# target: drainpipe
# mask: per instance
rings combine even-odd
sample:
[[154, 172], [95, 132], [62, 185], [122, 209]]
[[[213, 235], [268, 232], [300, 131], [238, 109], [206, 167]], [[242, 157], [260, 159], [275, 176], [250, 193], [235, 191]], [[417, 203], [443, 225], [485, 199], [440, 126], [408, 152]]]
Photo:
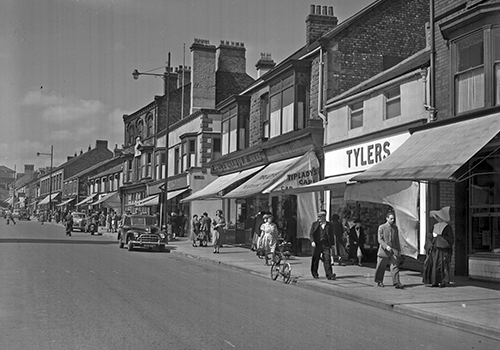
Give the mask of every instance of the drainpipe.
[[437, 113], [438, 111], [436, 107], [435, 79], [435, 32], [435, 19], [434, 4], [434, 0], [430, 0], [430, 58], [429, 87], [430, 97], [429, 106], [427, 109], [429, 112], [429, 121], [433, 122], [437, 120]]
[[318, 116], [322, 119], [323, 123], [324, 131], [324, 140], [327, 140], [327, 128], [328, 122], [326, 116], [322, 113], [323, 111], [323, 76], [324, 72], [323, 65], [324, 67], [323, 56], [323, 47], [320, 48], [319, 59], [320, 57], [319, 63], [318, 76], [319, 74], [318, 81]]

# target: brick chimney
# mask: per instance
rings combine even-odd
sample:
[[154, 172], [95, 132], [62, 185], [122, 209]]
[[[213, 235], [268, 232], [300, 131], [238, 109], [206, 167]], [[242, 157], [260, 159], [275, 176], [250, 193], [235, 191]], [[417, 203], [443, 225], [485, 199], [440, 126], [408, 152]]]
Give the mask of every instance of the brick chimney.
[[272, 58], [270, 53], [261, 53], [260, 59], [259, 60], [256, 65], [258, 77], [260, 77], [273, 68], [276, 64]]
[[195, 39], [190, 48], [191, 52], [192, 71], [191, 74], [191, 98], [190, 113], [202, 108], [215, 108], [216, 94], [216, 81], [215, 77], [216, 61], [216, 47], [210, 44], [209, 40], [199, 39]]
[[96, 148], [99, 149], [107, 149], [108, 147], [108, 141], [106, 140], [96, 140]]
[[246, 73], [246, 50], [243, 42], [237, 42], [221, 40], [220, 44], [218, 48], [218, 54], [217, 71], [220, 71], [236, 73]]
[[308, 45], [314, 42], [327, 32], [332, 29], [337, 25], [338, 21], [337, 17], [333, 14], [333, 6], [310, 5], [310, 13], [306, 19], [306, 44]]
[[187, 85], [190, 83], [191, 77], [191, 67], [179, 65], [180, 66], [175, 68], [175, 72], [176, 72], [178, 77], [177, 84], [177, 88], [181, 88], [183, 85]]
[[[177, 72], [173, 72], [172, 67], [170, 69], [170, 74], [168, 74], [169, 84], [169, 92], [175, 91], [177, 88], [177, 84], [178, 76]], [[165, 91], [167, 87], [165, 83]], [[166, 94], [166, 91], [165, 92]]]

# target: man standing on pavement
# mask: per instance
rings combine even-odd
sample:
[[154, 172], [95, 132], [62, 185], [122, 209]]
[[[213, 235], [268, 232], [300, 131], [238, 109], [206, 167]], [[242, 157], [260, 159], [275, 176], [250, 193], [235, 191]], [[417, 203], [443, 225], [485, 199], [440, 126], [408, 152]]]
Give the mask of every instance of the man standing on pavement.
[[384, 287], [383, 281], [386, 267], [389, 262], [390, 264], [390, 270], [394, 287], [397, 289], [403, 289], [404, 285], [400, 283], [399, 272], [400, 246], [398, 228], [395, 224], [395, 214], [390, 212], [386, 216], [386, 222], [378, 227], [378, 236], [379, 248], [377, 254], [377, 264], [375, 274], [375, 281], [379, 287]]
[[331, 261], [331, 251], [334, 240], [334, 232], [332, 223], [326, 221], [326, 211], [320, 211], [318, 214], [318, 220], [311, 225], [310, 236], [311, 245], [314, 249], [311, 264], [311, 271], [312, 275], [315, 279], [319, 278], [318, 271], [319, 262], [322, 254], [323, 257], [323, 262], [326, 276], [328, 280], [334, 280], [337, 276], [333, 273], [333, 269]]

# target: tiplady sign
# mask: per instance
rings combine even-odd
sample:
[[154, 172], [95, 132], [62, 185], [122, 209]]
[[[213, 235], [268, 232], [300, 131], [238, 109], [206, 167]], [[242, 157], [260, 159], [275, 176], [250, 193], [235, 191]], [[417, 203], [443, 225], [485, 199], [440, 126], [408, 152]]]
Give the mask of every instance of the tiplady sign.
[[330, 151], [325, 153], [325, 177], [327, 177], [364, 171], [365, 170], [385, 159], [408, 139], [410, 135], [407, 131], [406, 133], [394, 135], [344, 147]]

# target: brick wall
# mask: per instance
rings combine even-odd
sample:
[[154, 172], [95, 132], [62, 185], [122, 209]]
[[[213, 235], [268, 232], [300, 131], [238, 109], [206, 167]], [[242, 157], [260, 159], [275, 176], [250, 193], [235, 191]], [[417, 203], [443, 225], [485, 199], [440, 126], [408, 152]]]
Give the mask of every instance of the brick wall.
[[261, 143], [262, 133], [261, 110], [261, 97], [269, 91], [267, 85], [266, 87], [257, 91], [252, 94], [250, 102], [250, 109], [249, 132], [249, 147]]

